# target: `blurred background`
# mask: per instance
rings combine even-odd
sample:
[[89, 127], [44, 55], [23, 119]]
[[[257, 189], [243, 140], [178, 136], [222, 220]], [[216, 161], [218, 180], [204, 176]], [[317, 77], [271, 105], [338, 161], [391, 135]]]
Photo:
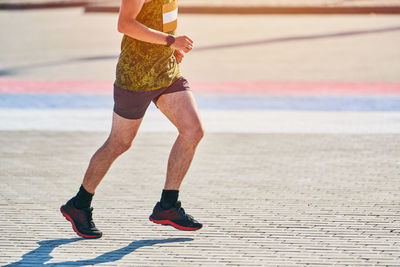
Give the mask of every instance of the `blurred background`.
[[[195, 49], [186, 56], [181, 66], [183, 74], [192, 82], [192, 90], [197, 93], [200, 107], [206, 110], [255, 110], [378, 111], [399, 110], [400, 50], [398, 46], [400, 42], [400, 0], [343, 0], [310, 0], [306, 1], [284, 0], [211, 1], [180, 0], [179, 33], [189, 35], [195, 42]], [[0, 51], [0, 89], [3, 93], [0, 104], [2, 108], [20, 107], [27, 108], [88, 108], [106, 109], [112, 107], [112, 99], [104, 94], [111, 94], [116, 65], [122, 36], [116, 29], [119, 1], [103, 1], [1, 0], [0, 5], [1, 36]], [[55, 93], [67, 93], [89, 94], [89, 99], [79, 97], [71, 102], [72, 95], [54, 98]], [[28, 98], [22, 93], [36, 93], [48, 94]], [[210, 130], [215, 126], [210, 120]], [[273, 125], [269, 130], [279, 129]], [[16, 89], [21, 94], [14, 95]]]
[[[242, 110], [240, 114], [230, 113], [234, 118], [246, 111], [251, 112], [258, 118], [265, 111], [399, 111], [400, 49], [400, 0], [343, 0], [308, 0], [304, 1], [286, 0], [217, 1], [183, 0], [179, 3], [179, 33], [189, 35], [195, 42], [195, 48], [185, 58], [181, 66], [183, 74], [191, 81], [191, 85], [206, 116], [209, 110]], [[108, 110], [112, 105], [111, 93], [122, 35], [116, 30], [119, 1], [100, 1], [2, 0], [0, 6], [1, 35], [0, 52], [0, 72], [1, 108], [9, 108], [94, 109]], [[288, 120], [285, 125], [261, 126], [257, 123], [243, 127], [251, 131], [285, 131], [293, 123]], [[221, 126], [217, 119], [209, 119], [209, 128], [213, 131], [238, 130], [235, 125]], [[319, 129], [326, 132], [339, 127], [339, 133], [355, 123], [344, 121], [341, 125]], [[309, 122], [301, 119], [306, 124], [300, 124], [296, 131], [305, 131]], [[16, 122], [9, 122], [10, 127], [32, 127]], [[311, 125], [331, 125], [326, 119]], [[376, 128], [370, 123], [365, 125], [367, 131]], [[100, 123], [99, 128], [104, 130], [106, 126]], [[70, 93], [61, 97], [54, 94]], [[31, 93], [43, 93], [32, 97]], [[75, 95], [86, 94], [86, 98]], [[396, 125], [386, 125], [391, 129]]]
[[[315, 81], [394, 82], [400, 79], [400, 49], [395, 49], [399, 43], [400, 24], [398, 15], [389, 13], [399, 12], [400, 1], [394, 0], [341, 0], [301, 0], [253, 0], [211, 1], [180, 0], [179, 33], [190, 35], [196, 42], [195, 50], [185, 58], [182, 68], [185, 76], [194, 81]], [[58, 80], [113, 80], [120, 44], [121, 34], [116, 31], [116, 20], [119, 1], [96, 1], [0, 0], [2, 33], [0, 61], [1, 65], [0, 74], [2, 78]], [[70, 8], [45, 9], [46, 5], [61, 7], [74, 4], [84, 7]], [[350, 12], [354, 14], [344, 15], [340, 13]], [[239, 16], [230, 13], [245, 13]]]

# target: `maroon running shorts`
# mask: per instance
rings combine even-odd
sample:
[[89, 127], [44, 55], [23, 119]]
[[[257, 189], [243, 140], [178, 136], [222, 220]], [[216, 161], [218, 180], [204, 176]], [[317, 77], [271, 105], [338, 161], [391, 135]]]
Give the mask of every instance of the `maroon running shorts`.
[[184, 77], [181, 77], [175, 81], [170, 86], [150, 91], [138, 92], [128, 90], [120, 88], [114, 85], [114, 112], [120, 116], [127, 119], [139, 119], [143, 117], [152, 100], [156, 104], [157, 100], [161, 95], [166, 94], [172, 93], [180, 91], [186, 91], [190, 90], [188, 82]]

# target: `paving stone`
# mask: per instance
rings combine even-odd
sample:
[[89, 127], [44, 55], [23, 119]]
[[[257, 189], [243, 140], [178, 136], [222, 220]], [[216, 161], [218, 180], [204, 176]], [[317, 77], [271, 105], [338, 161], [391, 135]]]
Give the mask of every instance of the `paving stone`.
[[[187, 178], [184, 182], [180, 196], [186, 210], [204, 223], [204, 228], [195, 232], [181, 232], [169, 227], [155, 225], [148, 221], [148, 217], [161, 192], [165, 170], [165, 161], [174, 138], [173, 134], [161, 133], [148, 133], [138, 136], [132, 149], [117, 160], [97, 191], [93, 204], [96, 224], [104, 233], [103, 239], [87, 240], [77, 238], [70, 225], [59, 213], [59, 206], [76, 192], [91, 154], [105, 139], [104, 133], [58, 132], [4, 132], [0, 133], [0, 182], [0, 203], [6, 203], [0, 207], [0, 264], [17, 263], [21, 266], [35, 266], [49, 264], [67, 265], [94, 264], [101, 266], [302, 266], [310, 265], [317, 266], [395, 266], [400, 260], [398, 206], [398, 175], [400, 166], [391, 164], [400, 154], [394, 147], [400, 143], [399, 135], [376, 134], [338, 135], [324, 134], [208, 134], [202, 142]], [[312, 183], [306, 182], [300, 177], [310, 177]]]

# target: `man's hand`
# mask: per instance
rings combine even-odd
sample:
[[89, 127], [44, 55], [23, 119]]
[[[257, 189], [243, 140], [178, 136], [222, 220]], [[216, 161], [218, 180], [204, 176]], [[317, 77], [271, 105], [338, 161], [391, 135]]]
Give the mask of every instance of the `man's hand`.
[[184, 57], [184, 53], [180, 50], [175, 50], [174, 53], [174, 55], [176, 59], [177, 63], [181, 63]]
[[170, 46], [176, 50], [181, 50], [186, 53], [190, 52], [192, 50], [193, 46], [193, 42], [188, 36], [184, 35], [185, 36], [179, 36], [175, 37], [175, 42]]

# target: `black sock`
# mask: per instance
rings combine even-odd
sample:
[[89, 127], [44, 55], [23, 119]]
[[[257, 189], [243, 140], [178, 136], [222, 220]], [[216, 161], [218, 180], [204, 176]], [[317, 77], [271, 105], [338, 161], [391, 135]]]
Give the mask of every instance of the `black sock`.
[[179, 190], [163, 190], [160, 202], [162, 208], [164, 209], [168, 209], [174, 206], [175, 206], [176, 203], [178, 199]]
[[80, 209], [84, 208], [88, 208], [91, 206], [91, 202], [94, 195], [86, 191], [82, 184], [77, 194], [74, 199], [74, 204], [76, 208]]

